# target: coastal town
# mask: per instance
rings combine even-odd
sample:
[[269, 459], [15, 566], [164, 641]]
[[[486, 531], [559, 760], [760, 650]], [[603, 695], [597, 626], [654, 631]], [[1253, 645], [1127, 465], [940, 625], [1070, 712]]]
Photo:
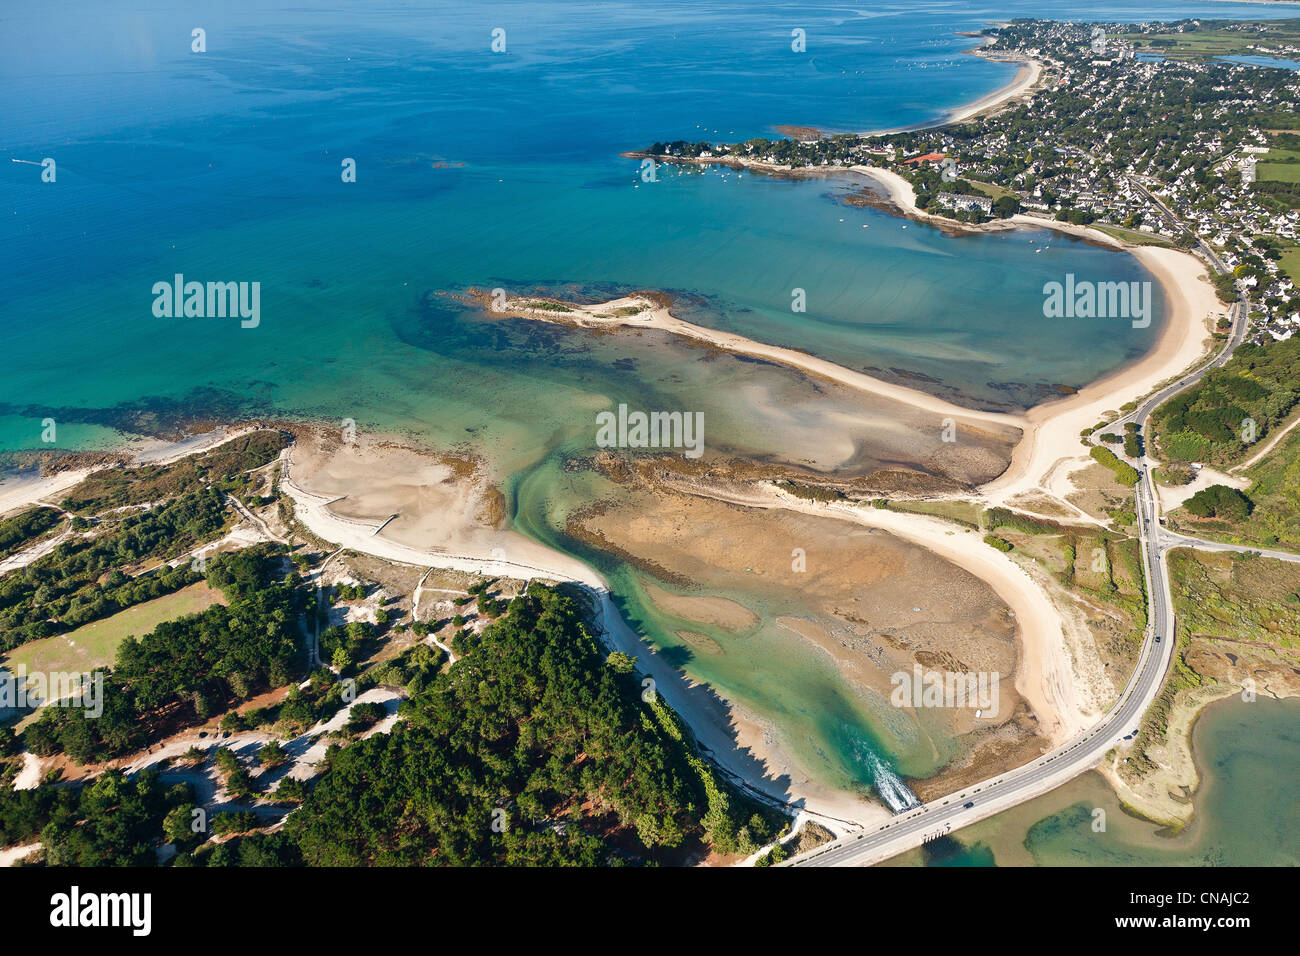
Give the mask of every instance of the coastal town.
[[[1042, 72], [1032, 93], [964, 122], [882, 134], [839, 134], [734, 143], [656, 143], [646, 152], [665, 159], [730, 160], [782, 170], [872, 167], [893, 171], [912, 185], [919, 209], [966, 224], [1019, 215], [1092, 227], [1124, 242], [1168, 246], [1199, 252], [1222, 276], [1215, 281], [1226, 304], [1245, 291], [1252, 301], [1248, 341], [1286, 340], [1300, 330], [1300, 246], [1296, 245], [1300, 222], [1300, 122], [1294, 114], [1300, 99], [1300, 77], [1294, 70], [1212, 59], [1175, 59], [1156, 51], [1169, 49], [1169, 36], [1194, 35], [1213, 26], [1196, 21], [1142, 25], [1018, 21], [984, 33], [980, 56], [1031, 62]], [[1287, 40], [1269, 43], [1247, 42], [1242, 48], [1284, 57], [1295, 45]], [[1275, 27], [1264, 35], [1295, 36]]]

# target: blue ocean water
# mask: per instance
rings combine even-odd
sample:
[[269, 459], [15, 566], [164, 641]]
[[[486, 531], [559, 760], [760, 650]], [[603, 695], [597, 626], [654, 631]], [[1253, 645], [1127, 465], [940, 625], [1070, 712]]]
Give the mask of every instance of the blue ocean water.
[[[925, 121], [1008, 82], [1015, 68], [961, 54], [973, 41], [956, 33], [1019, 15], [1133, 17], [1126, 5], [905, 3], [806, 6], [790, 3], [559, 3], [313, 5], [65, 3], [56, 19], [39, 6], [9, 11], [0, 41], [0, 196], [8, 214], [0, 231], [0, 299], [9, 343], [0, 412], [101, 409], [147, 397], [179, 399], [210, 387], [300, 410], [329, 404], [330, 388], [349, 394], [348, 374], [321, 377], [314, 371], [365, 341], [380, 344], [422, 290], [462, 291], [470, 285], [607, 284], [688, 291], [706, 297], [712, 313], [695, 316], [866, 368], [919, 371], [986, 403], [1006, 399], [1005, 386], [1078, 385], [1140, 353], [1156, 332], [1043, 321], [1040, 285], [1069, 271], [1129, 279], [1141, 273], [1123, 258], [1075, 244], [1029, 235], [952, 239], [862, 210], [846, 210], [827, 197], [849, 186], [718, 174], [670, 176], [639, 189], [636, 164], [617, 155], [663, 137], [742, 139], [790, 122], [835, 129], [885, 128]], [[196, 280], [261, 281], [263, 323], [254, 333], [221, 322], [154, 319], [150, 288], [178, 272]], [[1222, 5], [1156, 3], [1144, 13], [1169, 17], [1220, 9]], [[5, 418], [0, 448], [28, 445], [31, 432]], [[57, 182], [42, 184], [37, 160], [57, 162]], [[418, 344], [435, 368], [448, 358], [429, 340]], [[808, 313], [789, 311], [793, 288], [807, 291]], [[342, 159], [357, 160], [357, 182], [341, 183]], [[190, 52], [193, 28], [206, 30], [206, 53]], [[791, 52], [790, 33], [807, 31], [807, 53]], [[491, 52], [492, 30], [505, 29], [506, 53]], [[1234, 16], [1277, 13], [1233, 4]]]
[[[1130, 258], [1043, 232], [957, 238], [838, 201], [858, 184], [845, 180], [787, 181], [729, 171], [667, 172], [649, 185], [620, 153], [668, 138], [731, 140], [770, 135], [782, 123], [845, 131], [890, 128], [932, 120], [1009, 82], [1016, 69], [963, 54], [975, 41], [957, 34], [1018, 16], [1136, 20], [1130, 5], [1074, 2], [920, 3], [671, 2], [297, 3], [68, 2], [6, 9], [0, 43], [0, 317], [5, 343], [0, 389], [0, 450], [40, 447], [44, 418], [58, 421], [60, 447], [105, 447], [122, 427], [145, 427], [181, 415], [302, 414], [408, 431], [437, 444], [473, 443], [519, 485], [572, 438], [575, 418], [618, 397], [673, 392], [671, 369], [627, 369], [584, 357], [585, 343], [500, 333], [451, 296], [473, 287], [570, 291], [671, 290], [691, 319], [801, 349], [987, 406], [1022, 405], [1060, 386], [1079, 386], [1143, 353], [1160, 329], [1044, 320], [1041, 286], [1067, 274], [1125, 280], [1145, 277]], [[260, 324], [244, 330], [236, 319], [156, 318], [152, 286], [179, 274], [198, 281], [260, 282]], [[1140, 18], [1286, 15], [1274, 6], [1154, 2]], [[841, 708], [816, 742], [848, 776], [867, 779]], [[522, 529], [547, 523], [539, 507], [514, 518]], [[808, 312], [791, 312], [792, 290], [806, 291]], [[341, 182], [342, 160], [356, 160], [357, 182]], [[44, 158], [56, 160], [56, 182], [40, 181]], [[791, 51], [792, 30], [806, 31], [807, 52]], [[191, 51], [193, 29], [205, 30], [206, 52]], [[504, 30], [505, 52], [492, 52], [495, 29]]]

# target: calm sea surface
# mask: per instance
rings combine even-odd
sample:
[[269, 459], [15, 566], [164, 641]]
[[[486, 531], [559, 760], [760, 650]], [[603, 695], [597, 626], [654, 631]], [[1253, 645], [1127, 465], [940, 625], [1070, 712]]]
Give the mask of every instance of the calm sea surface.
[[[1122, 322], [1044, 320], [1041, 286], [1068, 273], [1117, 281], [1147, 278], [1131, 259], [1043, 232], [957, 238], [840, 202], [853, 180], [783, 181], [729, 171], [662, 172], [657, 183], [641, 183], [637, 163], [618, 154], [663, 139], [743, 140], [791, 123], [841, 131], [890, 128], [934, 119], [1011, 81], [1016, 68], [963, 54], [974, 41], [956, 34], [1017, 16], [1135, 19], [1131, 5], [1050, 2], [813, 4], [752, 2], [340, 3], [73, 2], [6, 9], [0, 34], [0, 319], [0, 450], [42, 447], [42, 419], [57, 421], [59, 448], [103, 448], [121, 440], [119, 428], [186, 415], [295, 414], [404, 432], [436, 445], [470, 444], [491, 460], [510, 494], [516, 527], [559, 547], [581, 551], [557, 529], [567, 510], [602, 490], [566, 480], [558, 462], [593, 445], [593, 412], [620, 401], [651, 408], [694, 407], [669, 355], [628, 366], [610, 348], [558, 330], [530, 332], [487, 322], [450, 296], [477, 287], [594, 296], [650, 287], [678, 293], [683, 316], [888, 376], [899, 375], [977, 406], [1025, 406], [1058, 385], [1078, 386], [1139, 356], [1157, 336], [1162, 319], [1139, 331]], [[881, 759], [917, 776], [938, 768], [882, 734], [864, 702], [825, 664], [770, 646], [734, 662], [685, 665], [772, 721], [815, 773], [844, 786], [870, 787]], [[260, 324], [246, 330], [233, 318], [155, 318], [152, 286], [180, 274], [188, 280], [260, 282]], [[629, 616], [661, 644], [670, 625], [645, 608], [630, 569], [603, 561]], [[1286, 15], [1277, 8], [1206, 3], [1150, 3], [1143, 17]], [[56, 160], [56, 182], [40, 181], [44, 158]], [[206, 53], [191, 52], [193, 29], [206, 31]], [[806, 31], [807, 52], [791, 51], [792, 30]], [[356, 183], [341, 182], [343, 160], [356, 161]], [[807, 312], [791, 312], [793, 290], [805, 290]], [[496, 29], [504, 30], [505, 53], [491, 50]]]
[[[1210, 706], [1194, 726], [1193, 745], [1202, 778], [1195, 800], [1195, 816], [1191, 825], [1177, 835], [1167, 835], [1160, 827], [1126, 815], [1106, 781], [1092, 772], [1050, 793], [969, 828], [941, 843], [896, 859], [897, 865], [984, 866], [992, 865], [1217, 866], [1300, 866], [1300, 804], [1294, 793], [1294, 782], [1300, 774], [1300, 700], [1260, 700], [1249, 704], [1234, 698]], [[1106, 831], [1093, 830], [1094, 811], [1105, 810]]]

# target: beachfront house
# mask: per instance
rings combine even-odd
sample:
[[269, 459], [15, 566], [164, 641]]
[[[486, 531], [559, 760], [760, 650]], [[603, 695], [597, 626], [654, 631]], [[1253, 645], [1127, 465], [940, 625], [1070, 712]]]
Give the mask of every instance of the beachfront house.
[[943, 206], [957, 210], [966, 210], [977, 209], [986, 215], [991, 213], [993, 200], [989, 197], [976, 195], [966, 195], [943, 192], [938, 194], [937, 201]]

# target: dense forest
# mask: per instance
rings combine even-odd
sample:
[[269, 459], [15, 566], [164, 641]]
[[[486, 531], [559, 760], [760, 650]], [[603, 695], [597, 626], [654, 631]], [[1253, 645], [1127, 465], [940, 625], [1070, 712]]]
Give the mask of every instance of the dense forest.
[[185, 561], [175, 568], [163, 567], [132, 577], [121, 567], [149, 559], [162, 560], [185, 554], [225, 529], [227, 517], [221, 494], [211, 488], [201, 488], [150, 509], [119, 514], [103, 520], [94, 535], [73, 537], [58, 544], [52, 552], [0, 580], [0, 649], [10, 649], [26, 641], [69, 630], [202, 579]]
[[393, 864], [603, 864], [652, 858], [707, 841], [722, 852], [749, 852], [773, 838], [785, 821], [779, 814], [728, 791], [685, 742], [680, 726], [660, 702], [643, 702], [627, 658], [610, 659], [584, 625], [573, 598], [535, 584], [525, 596], [511, 602], [504, 616], [471, 641], [465, 657], [402, 706], [405, 719], [389, 734], [372, 737], [338, 752], [302, 807], [287, 820], [286, 831], [307, 863], [322, 865]]
[[6, 558], [27, 546], [46, 532], [61, 522], [61, 515], [53, 509], [44, 507], [36, 507], [12, 516], [0, 522], [0, 559]]
[[29, 790], [0, 790], [0, 844], [8, 846], [41, 841], [47, 865], [89, 867], [155, 865], [157, 847], [164, 843], [164, 822], [179, 808], [194, 807], [194, 794], [188, 783], [165, 787], [154, 773], [143, 773], [131, 778], [118, 771], [107, 771], [87, 785], [76, 787], [43, 786]]
[[[322, 774], [306, 788], [294, 780], [288, 800], [302, 803], [278, 833], [258, 832], [259, 818], [247, 810], [216, 814], [200, 833], [189, 824], [197, 808], [189, 785], [164, 787], [156, 774], [105, 773], [89, 783], [0, 792], [0, 846], [42, 840], [49, 865], [153, 865], [158, 847], [173, 844], [177, 866], [350, 865], [608, 865], [683, 862], [696, 852], [750, 853], [785, 831], [785, 815], [736, 792], [697, 754], [680, 719], [655, 695], [643, 695], [631, 657], [607, 653], [585, 625], [574, 596], [535, 584], [479, 635], [466, 635], [466, 656], [440, 672], [441, 657], [420, 645], [381, 667], [385, 680], [406, 680], [411, 695], [394, 730], [327, 751]], [[256, 637], [240, 613], [219, 622], [204, 611], [125, 646], [111, 680], [117, 701], [127, 704], [120, 722], [109, 714], [93, 724], [152, 726], [160, 711], [236, 695], [233, 674], [287, 680], [271, 670], [289, 663], [266, 648], [280, 647], [281, 628], [265, 622]], [[227, 555], [208, 572], [233, 601], [229, 610], [260, 617], [268, 608], [259, 602], [289, 585], [276, 582], [274, 553]], [[55, 742], [74, 725], [50, 711], [27, 734]], [[339, 707], [338, 683], [318, 671], [303, 701], [323, 696]], [[232, 773], [242, 770], [230, 752], [217, 749], [216, 762]], [[270, 766], [284, 750], [269, 744], [258, 760]], [[367, 727], [383, 712], [363, 713], [359, 704], [353, 721]], [[95, 731], [98, 747], [111, 746], [113, 734]]]
[[24, 732], [27, 746], [42, 757], [62, 752], [83, 764], [125, 754], [163, 734], [207, 719], [232, 704], [286, 683], [302, 673], [305, 662], [298, 622], [296, 575], [278, 579], [284, 560], [274, 547], [265, 545], [215, 557], [208, 568], [209, 583], [222, 589], [230, 603], [162, 623], [142, 639], [129, 638], [118, 647], [116, 664], [104, 677], [102, 717], [90, 721], [75, 708], [49, 708]]
[[1168, 400], [1153, 415], [1160, 450], [1166, 458], [1175, 461], [1226, 464], [1239, 459], [1253, 443], [1265, 438], [1300, 400], [1300, 338], [1291, 338], [1265, 347], [1249, 343], [1241, 344], [1224, 367], [1210, 371], [1199, 383]]

